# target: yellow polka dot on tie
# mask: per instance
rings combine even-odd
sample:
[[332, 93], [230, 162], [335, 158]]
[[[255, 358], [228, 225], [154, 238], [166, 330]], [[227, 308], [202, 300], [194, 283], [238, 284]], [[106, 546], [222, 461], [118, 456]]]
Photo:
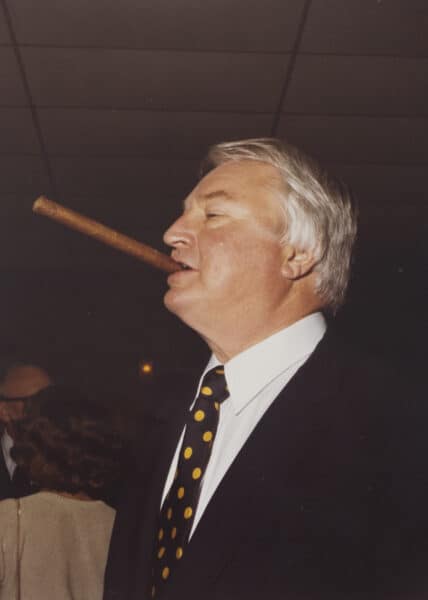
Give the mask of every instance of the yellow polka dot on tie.
[[165, 553], [165, 547], [161, 547], [161, 549], [160, 547], [157, 555], [160, 560], [164, 555]]
[[181, 559], [183, 555], [183, 549], [180, 547], [178, 547], [176, 551], [176, 556], [177, 560]]
[[168, 567], [164, 567], [164, 569], [162, 571], [162, 577], [165, 581], [168, 578], [170, 571]]
[[224, 369], [216, 369], [215, 372], [217, 374], [224, 374]]
[[206, 396], [211, 396], [213, 393], [212, 389], [210, 387], [206, 386], [205, 386], [201, 388], [201, 393]]
[[158, 533], [158, 539], [159, 541], [163, 539], [164, 533], [163, 529], [161, 528]]
[[186, 519], [190, 519], [193, 513], [193, 509], [190, 507], [186, 507], [184, 511], [184, 518]]
[[194, 416], [194, 420], [198, 422], [202, 421], [205, 417], [205, 412], [201, 410], [199, 410], [195, 412]]
[[185, 491], [184, 487], [180, 487], [177, 491], [177, 496], [180, 500], [181, 499], [184, 497]]
[[202, 471], [199, 467], [195, 468], [194, 468], [192, 472], [192, 478], [195, 480], [199, 479], [201, 477]]
[[217, 402], [215, 402], [214, 405], [216, 410], [218, 411], [220, 406], [221, 405]]
[[172, 508], [168, 508], [167, 513], [167, 519], [170, 520], [171, 520], [172, 516]]
[[183, 455], [186, 460], [190, 458], [191, 457], [193, 453], [193, 449], [189, 446], [187, 447], [186, 447], [183, 453]]
[[202, 437], [203, 441], [206, 442], [210, 442], [213, 438], [213, 433], [210, 431], [205, 431]]
[[156, 589], [155, 586], [152, 586], [151, 591], [151, 597], [154, 598], [156, 593]]
[[171, 539], [173, 539], [174, 540], [177, 534], [177, 528], [175, 527], [173, 527], [171, 531]]

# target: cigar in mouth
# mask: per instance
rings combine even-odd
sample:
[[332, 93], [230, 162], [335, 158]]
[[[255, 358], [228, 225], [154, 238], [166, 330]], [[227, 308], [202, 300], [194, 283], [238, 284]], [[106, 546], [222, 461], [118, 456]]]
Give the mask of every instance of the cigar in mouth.
[[66, 226], [72, 229], [80, 232], [122, 252], [135, 257], [141, 261], [165, 272], [172, 273], [182, 269], [182, 266], [167, 255], [145, 244], [123, 234], [79, 213], [60, 205], [55, 202], [50, 200], [43, 196], [41, 196], [35, 200], [32, 208], [34, 213], [45, 216]]

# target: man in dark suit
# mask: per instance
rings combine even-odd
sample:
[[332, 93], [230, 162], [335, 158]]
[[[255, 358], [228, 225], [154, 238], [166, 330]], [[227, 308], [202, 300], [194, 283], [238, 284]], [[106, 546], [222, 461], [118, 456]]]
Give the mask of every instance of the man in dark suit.
[[[106, 575], [105, 600], [133, 600], [148, 598], [204, 600], [375, 598], [419, 598], [425, 586], [421, 576], [426, 542], [426, 478], [423, 421], [416, 397], [400, 388], [390, 373], [342, 343], [327, 327], [323, 313], [335, 313], [345, 295], [356, 228], [355, 208], [347, 190], [298, 149], [277, 141], [264, 139], [220, 144], [210, 150], [202, 179], [185, 201], [183, 213], [164, 236], [182, 270], [169, 276], [165, 306], [201, 335], [213, 353], [197, 385], [179, 391], [175, 382], [156, 396], [148, 408], [142, 442], [145, 446], [140, 482], [128, 491], [116, 518]], [[194, 468], [186, 481], [186, 461], [192, 461], [194, 421], [204, 420], [209, 411], [201, 410], [201, 396], [216, 397], [216, 427], [203, 431], [202, 438], [209, 446], [209, 461]], [[223, 380], [222, 398], [210, 382]]]
[[0, 442], [1, 446], [0, 459], [0, 499], [20, 497], [30, 494], [32, 490], [30, 483], [24, 473], [17, 468], [10, 451], [13, 447], [14, 429], [15, 423], [24, 417], [28, 403], [37, 393], [52, 384], [48, 374], [41, 368], [33, 365], [19, 364], [10, 367], [6, 372], [0, 384]]

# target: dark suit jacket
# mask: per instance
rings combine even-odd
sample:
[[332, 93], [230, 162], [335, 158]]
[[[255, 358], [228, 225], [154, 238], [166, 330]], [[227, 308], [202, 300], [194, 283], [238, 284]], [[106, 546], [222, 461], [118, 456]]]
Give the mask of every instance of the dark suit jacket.
[[[425, 557], [427, 490], [424, 410], [415, 397], [395, 384], [390, 373], [381, 371], [377, 365], [352, 353], [328, 333], [314, 353], [272, 404], [233, 463], [209, 504], [177, 569], [172, 575], [162, 598], [184, 600], [318, 599], [420, 598], [425, 585], [422, 574]], [[139, 485], [129, 490], [117, 515], [106, 573], [105, 600], [141, 600], [149, 597], [150, 567], [157, 515], [166, 474], [184, 423], [185, 413], [194, 396], [195, 381], [185, 396], [163, 392], [155, 401], [156, 406], [147, 417], [143, 434], [145, 463]]]
[[[23, 474], [19, 477], [12, 481], [8, 472], [1, 447], [0, 448], [0, 500], [11, 498], [16, 498], [26, 496], [38, 490], [33, 490], [27, 477]], [[0, 435], [1, 437], [1, 430]]]

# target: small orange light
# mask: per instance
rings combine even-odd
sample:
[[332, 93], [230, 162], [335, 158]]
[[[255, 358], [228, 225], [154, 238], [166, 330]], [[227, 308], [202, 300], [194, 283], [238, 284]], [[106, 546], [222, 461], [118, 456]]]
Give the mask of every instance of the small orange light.
[[147, 375], [151, 375], [153, 372], [153, 363], [151, 362], [144, 361], [140, 362], [139, 368], [141, 375], [145, 376]]

